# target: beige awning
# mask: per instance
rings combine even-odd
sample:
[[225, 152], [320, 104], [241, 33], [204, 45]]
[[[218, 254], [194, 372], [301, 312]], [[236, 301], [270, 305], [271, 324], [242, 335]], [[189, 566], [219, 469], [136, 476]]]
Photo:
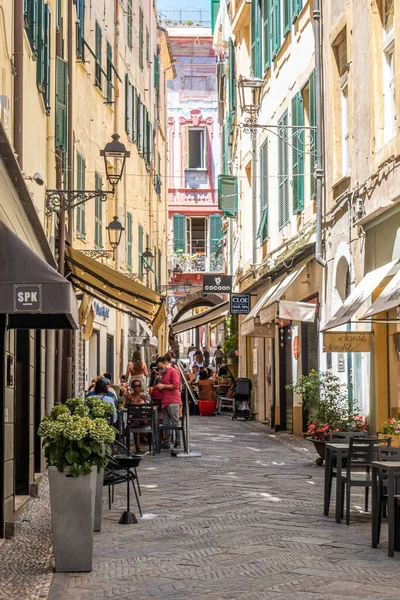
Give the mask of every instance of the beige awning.
[[224, 317], [228, 316], [229, 312], [229, 302], [223, 302], [223, 303], [190, 317], [180, 321], [171, 326], [171, 331], [173, 335], [204, 325], [210, 325]]
[[72, 248], [66, 247], [66, 260], [72, 272], [70, 279], [75, 282], [89, 294], [92, 291], [113, 301], [113, 304], [118, 311], [116, 304], [121, 304], [130, 309], [132, 313], [150, 323], [156, 320], [165, 318], [165, 308], [159, 294], [144, 285], [130, 279], [124, 275], [104, 264], [99, 262]]
[[392, 275], [399, 269], [399, 260], [394, 260], [370, 272], [365, 276], [332, 317], [327, 322], [322, 329], [323, 331], [337, 327], [350, 322], [365, 302], [371, 297], [373, 293], [387, 276]]
[[369, 309], [359, 319], [366, 319], [380, 313], [384, 313], [398, 307], [400, 304], [400, 269], [393, 277]]
[[[284, 278], [267, 300], [261, 310], [259, 315], [261, 324], [272, 322], [279, 313], [280, 317], [279, 305], [278, 303], [287, 291], [290, 286], [295, 280], [305, 269], [306, 265], [305, 265], [293, 271]], [[300, 310], [297, 316], [301, 316]], [[314, 314], [315, 312], [315, 304], [314, 306]], [[291, 320], [299, 320], [294, 318]]]

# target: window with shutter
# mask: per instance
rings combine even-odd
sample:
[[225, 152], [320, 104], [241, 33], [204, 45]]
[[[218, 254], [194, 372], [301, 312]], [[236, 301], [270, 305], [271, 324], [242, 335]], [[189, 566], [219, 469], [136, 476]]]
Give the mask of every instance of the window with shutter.
[[217, 17], [219, 10], [220, 4], [220, 0], [211, 0], [211, 21], [212, 35], [214, 35], [214, 30]]
[[107, 40], [106, 49], [106, 57], [107, 65], [106, 63], [107, 83], [106, 100], [110, 105], [112, 102], [112, 49], [111, 45]]
[[260, 220], [256, 238], [260, 240], [261, 244], [268, 236], [268, 182], [269, 184], [268, 176], [268, 140], [266, 140], [260, 149]]
[[[310, 153], [310, 192], [311, 200], [315, 199], [316, 191], [316, 179], [315, 175], [316, 161], [317, 143], [316, 132], [313, 132], [311, 136]], [[309, 81], [309, 122], [311, 127], [316, 126], [316, 108], [315, 104], [316, 100], [315, 77], [315, 70], [311, 74]]]
[[142, 71], [144, 67], [144, 17], [142, 8], [139, 8], [139, 66]]
[[[95, 247], [101, 249], [103, 246], [103, 237], [102, 235], [103, 231], [102, 208], [103, 204], [100, 197], [96, 197], [95, 200]], [[95, 172], [95, 190], [102, 190], [102, 179], [99, 173]]]
[[24, 20], [27, 33], [33, 55], [34, 58], [37, 52], [38, 32], [38, 25], [37, 21], [38, 13], [38, 8], [39, 0], [24, 0]]
[[159, 57], [156, 55], [154, 55], [154, 86], [156, 90], [159, 90]]
[[102, 89], [102, 71], [101, 67], [102, 61], [102, 31], [100, 25], [96, 20], [95, 27], [95, 52], [96, 56], [95, 75], [95, 85], [101, 89]]
[[142, 115], [141, 117], [142, 107], [141, 102], [139, 94], [137, 94], [136, 113], [136, 133], [137, 147], [140, 153], [142, 138], [141, 121]]
[[262, 45], [263, 67], [264, 73], [271, 65], [271, 33], [270, 29], [271, 13], [271, 0], [262, 0]]
[[50, 46], [51, 34], [51, 14], [50, 7], [47, 3], [44, 8], [44, 30], [43, 53], [43, 96], [44, 102], [46, 109], [46, 113], [49, 114], [50, 112], [50, 70], [51, 50]]
[[292, 0], [292, 21], [295, 22], [303, 7], [303, 0]]
[[223, 211], [225, 216], [234, 217], [236, 216], [238, 209], [238, 179], [236, 176], [228, 175], [218, 175], [218, 208]]
[[133, 21], [132, 0], [127, 0], [127, 42], [129, 49], [132, 49], [133, 43], [133, 34], [132, 36]]
[[292, 144], [292, 173], [293, 207], [293, 214], [301, 212], [304, 208], [304, 141], [304, 130], [299, 128], [304, 127], [304, 110], [302, 93], [298, 92], [292, 99], [291, 107], [292, 113], [292, 125], [294, 128], [292, 131], [293, 146]]
[[233, 42], [231, 38], [229, 38], [228, 55], [228, 61], [229, 89], [229, 105], [230, 121], [236, 112], [236, 104], [237, 94], [236, 79], [235, 56], [235, 50]]
[[162, 254], [160, 249], [158, 249], [158, 262], [157, 273], [158, 285], [161, 286], [162, 274]]
[[291, 29], [292, 23], [292, 0], [283, 0], [283, 33], [285, 37], [288, 34]]
[[150, 60], [150, 37], [149, 32], [147, 26], [146, 29], [146, 61], [149, 62]]
[[[84, 238], [86, 234], [85, 221], [85, 202], [76, 206], [76, 229], [77, 237]], [[84, 190], [85, 188], [86, 162], [83, 156], [79, 153], [77, 153], [77, 190]]]
[[37, 64], [36, 66], [37, 84], [40, 93], [43, 93], [44, 69], [44, 38], [45, 34], [44, 25], [44, 0], [38, 0], [37, 11]]
[[272, 0], [272, 59], [274, 59], [279, 51], [281, 44], [282, 37], [281, 32], [281, 0]]
[[137, 93], [135, 87], [132, 86], [132, 140], [135, 144], [137, 141], [137, 121], [136, 117], [137, 105]]
[[[146, 259], [146, 261], [144, 264], [144, 265], [146, 272], [146, 285], [149, 286], [150, 282], [150, 270], [152, 270], [149, 262]], [[150, 239], [148, 234], [146, 234], [146, 243], [145, 250], [148, 251], [146, 250], [150, 248]]]
[[186, 220], [184, 215], [178, 214], [173, 214], [173, 236], [174, 244], [173, 249], [175, 254], [181, 254], [185, 253], [186, 247]]
[[251, 68], [255, 77], [261, 77], [261, 48], [260, 44], [261, 34], [261, 0], [254, 0], [251, 4], [251, 18], [250, 23], [251, 45]]
[[209, 220], [209, 232], [210, 237], [209, 246], [210, 255], [216, 254], [219, 249], [218, 243], [221, 237], [222, 227], [222, 217], [218, 214], [213, 214], [215, 215], [210, 215]]
[[128, 75], [126, 73], [125, 80], [125, 122], [126, 132], [129, 138], [132, 139], [132, 87], [130, 84]]
[[[288, 185], [288, 145], [285, 139], [278, 138], [278, 183], [279, 187], [278, 200], [278, 225], [280, 229], [288, 223], [289, 219]], [[277, 124], [280, 127], [287, 127], [287, 110]]]
[[67, 102], [68, 80], [68, 63], [57, 55], [56, 60], [56, 99], [55, 122], [55, 147], [60, 149], [66, 152], [67, 148]]
[[61, 0], [56, 0], [56, 31], [60, 31], [61, 25]]
[[83, 41], [85, 32], [84, 29], [85, 5], [85, 0], [76, 0], [76, 7], [77, 19], [76, 30], [77, 58], [83, 61], [84, 59], [84, 45]]
[[143, 263], [142, 259], [143, 249], [143, 228], [139, 223], [138, 230], [138, 272], [141, 278], [143, 275]]
[[128, 271], [132, 271], [133, 267], [133, 254], [132, 250], [133, 240], [133, 234], [132, 223], [133, 225], [132, 213], [127, 213], [127, 226], [126, 231], [127, 231], [126, 235], [127, 245], [127, 267]]

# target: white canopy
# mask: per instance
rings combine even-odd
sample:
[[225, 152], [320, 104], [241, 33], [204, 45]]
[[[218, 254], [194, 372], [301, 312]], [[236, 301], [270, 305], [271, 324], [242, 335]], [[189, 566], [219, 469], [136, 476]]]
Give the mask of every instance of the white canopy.
[[216, 320], [218, 320], [229, 315], [229, 302], [223, 302], [223, 303], [190, 317], [182, 320], [172, 325], [171, 330], [173, 335], [201, 326], [209, 324], [213, 324]]
[[384, 289], [369, 309], [362, 315], [361, 319], [369, 318], [379, 313], [386, 312], [400, 305], [400, 270], [399, 270]]

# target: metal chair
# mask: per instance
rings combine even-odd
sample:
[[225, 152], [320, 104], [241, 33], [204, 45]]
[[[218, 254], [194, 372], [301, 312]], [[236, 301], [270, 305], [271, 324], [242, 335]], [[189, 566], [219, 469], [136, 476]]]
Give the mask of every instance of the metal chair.
[[[124, 483], [128, 484], [129, 479], [132, 484], [140, 515], [142, 517], [142, 512], [138, 494], [135, 485], [136, 475], [129, 469], [123, 468], [116, 457], [106, 454], [108, 462], [104, 470], [103, 487], [108, 485], [109, 501], [109, 510], [111, 510], [111, 506], [114, 499], [114, 486]], [[135, 458], [133, 455], [129, 458]], [[142, 457], [136, 457], [138, 460]]]
[[[365, 487], [365, 510], [368, 511], [368, 492], [370, 487], [372, 487], [372, 479], [370, 471], [371, 462], [377, 458], [378, 450], [378, 445], [387, 446], [390, 444], [390, 440], [385, 440], [374, 438], [350, 437], [349, 442], [349, 449], [346, 468], [341, 468], [341, 464], [337, 466], [337, 478], [341, 477], [341, 483], [346, 485], [346, 524], [350, 525], [350, 511], [351, 487]], [[343, 515], [344, 499], [344, 494], [342, 494], [341, 505]]]
[[158, 442], [157, 446], [159, 450], [161, 447], [161, 436], [162, 432], [168, 430], [177, 431], [181, 431], [182, 433], [182, 438], [183, 446], [185, 453], [187, 450], [186, 439], [184, 425], [184, 418], [182, 417], [179, 425], [173, 425], [161, 423], [158, 424]]
[[127, 447], [130, 451], [130, 434], [147, 434], [150, 453], [155, 454], [155, 433], [153, 423], [153, 410], [151, 406], [143, 404], [128, 404], [127, 423]]
[[[137, 456], [129, 450], [125, 445], [115, 439], [111, 445], [110, 443], [111, 454], [114, 458], [115, 455], [125, 455], [133, 457]], [[139, 494], [141, 497], [141, 492], [139, 476], [136, 467], [133, 467], [133, 471], [136, 478], [138, 489]]]

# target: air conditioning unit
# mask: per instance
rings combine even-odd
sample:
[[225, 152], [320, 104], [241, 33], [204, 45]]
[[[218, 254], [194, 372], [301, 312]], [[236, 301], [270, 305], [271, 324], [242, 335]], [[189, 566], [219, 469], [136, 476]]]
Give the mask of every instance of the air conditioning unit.
[[8, 132], [9, 110], [9, 100], [8, 96], [2, 95], [0, 95], [0, 120], [6, 132], [7, 134]]

